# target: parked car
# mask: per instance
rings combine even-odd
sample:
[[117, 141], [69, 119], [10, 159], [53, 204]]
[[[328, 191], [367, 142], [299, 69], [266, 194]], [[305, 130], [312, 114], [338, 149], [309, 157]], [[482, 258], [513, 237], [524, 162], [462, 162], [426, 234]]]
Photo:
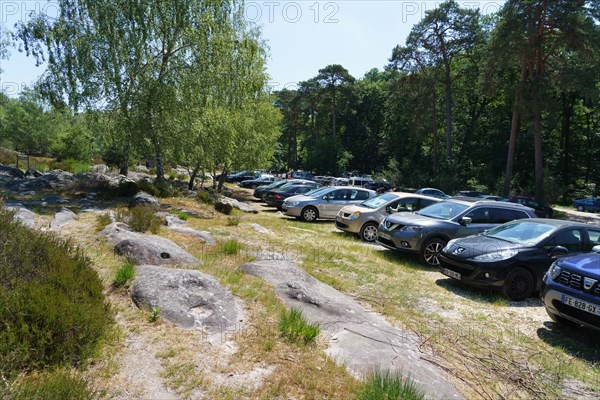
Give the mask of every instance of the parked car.
[[465, 197], [482, 198], [488, 194], [485, 194], [485, 193], [477, 191], [459, 191], [453, 196], [458, 197]]
[[292, 171], [291, 174], [291, 178], [294, 179], [302, 179], [314, 181], [314, 177], [315, 178], [310, 172], [304, 171]]
[[263, 199], [264, 196], [268, 191], [277, 189], [285, 185], [298, 185], [302, 184], [315, 185], [315, 183], [311, 181], [298, 179], [292, 179], [288, 180], [282, 180], [276, 181], [270, 184], [262, 186], [259, 186], [255, 189], [253, 194], [255, 198]]
[[252, 188], [254, 189], [259, 186], [269, 184], [279, 179], [271, 175], [263, 175], [259, 177], [254, 179], [241, 181], [239, 186], [246, 188]]
[[235, 183], [247, 180], [258, 179], [256, 178], [260, 177], [260, 173], [255, 171], [241, 171], [241, 172], [227, 176], [226, 181], [231, 183]]
[[514, 196], [510, 198], [508, 202], [521, 204], [534, 209], [538, 217], [543, 218], [551, 218], [553, 215], [553, 209], [547, 206], [540, 203], [536, 200], [532, 198], [524, 196]]
[[582, 199], [576, 200], [573, 202], [573, 206], [579, 211], [600, 212], [600, 198], [596, 197], [590, 197]]
[[347, 232], [357, 234], [364, 240], [370, 242], [375, 241], [377, 237], [377, 227], [384, 218], [390, 214], [401, 212], [413, 212], [432, 204], [442, 200], [416, 194], [396, 192], [392, 193], [386, 193], [370, 199], [358, 205], [352, 205], [343, 207], [338, 213], [336, 217], [336, 227], [341, 230]]
[[450, 197], [450, 196], [446, 194], [442, 191], [438, 189], [434, 188], [422, 188], [415, 191], [416, 194], [419, 194], [427, 196], [434, 197], [442, 199], [446, 199]]
[[576, 255], [590, 250], [600, 235], [600, 227], [566, 220], [540, 219], [536, 218], [509, 222], [481, 234], [458, 239], [451, 240], [439, 255], [441, 266], [441, 273], [471, 286], [500, 290], [502, 294], [512, 300], [522, 300], [540, 291], [543, 276], [556, 258], [569, 254]]
[[353, 187], [326, 187], [304, 195], [289, 197], [283, 204], [282, 209], [285, 215], [297, 217], [307, 222], [313, 222], [320, 218], [323, 219], [334, 219], [341, 208], [347, 205], [354, 204], [359, 204], [368, 199], [376, 196], [376, 192], [368, 189]]
[[[591, 253], [571, 257], [567, 257], [556, 260], [545, 275], [542, 284], [542, 298], [547, 312], [552, 320], [562, 324], [571, 325], [581, 325], [600, 330], [600, 245], [596, 245]], [[596, 244], [600, 242], [596, 236]]]
[[334, 178], [332, 181], [332, 186], [348, 186], [349, 184], [349, 180], [346, 178]]
[[263, 200], [267, 205], [281, 209], [284, 201], [286, 199], [289, 197], [294, 196], [312, 191], [321, 186], [313, 182], [313, 184], [291, 185], [285, 185], [277, 189], [268, 191], [264, 196]]
[[372, 178], [366, 177], [359, 177], [353, 176], [355, 177], [350, 177], [349, 180], [348, 186], [351, 186], [362, 187], [367, 184], [372, 183], [374, 182]]
[[376, 181], [367, 183], [363, 186], [367, 189], [378, 191], [388, 191], [392, 189], [392, 185], [388, 182], [384, 181]]
[[393, 215], [385, 218], [379, 226], [377, 242], [387, 248], [401, 252], [412, 254], [419, 254], [423, 262], [431, 266], [439, 266], [438, 254], [449, 240], [478, 233], [515, 219], [534, 218], [535, 214], [533, 210], [522, 205], [485, 200], [466, 198], [461, 199], [455, 198], [434, 204], [412, 214], [404, 213]]

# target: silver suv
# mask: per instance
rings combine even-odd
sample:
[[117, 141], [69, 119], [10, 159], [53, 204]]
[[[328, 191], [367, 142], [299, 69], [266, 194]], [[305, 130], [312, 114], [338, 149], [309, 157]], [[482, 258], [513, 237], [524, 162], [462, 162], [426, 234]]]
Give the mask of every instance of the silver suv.
[[320, 218], [325, 219], [334, 219], [341, 208], [347, 205], [354, 204], [359, 204], [368, 199], [377, 196], [375, 191], [362, 188], [350, 187], [325, 187], [305, 194], [291, 197], [285, 200], [282, 206], [283, 214], [296, 217], [308, 222], [313, 222]]
[[417, 194], [397, 192], [386, 193], [368, 200], [359, 205], [354, 205], [346, 206], [340, 210], [336, 218], [336, 227], [341, 230], [347, 232], [357, 234], [364, 240], [371, 242], [377, 239], [377, 229], [380, 222], [388, 215], [400, 212], [413, 212], [442, 200], [433, 198]]
[[387, 248], [401, 252], [416, 254], [420, 254], [422, 261], [431, 266], [439, 266], [438, 254], [445, 246], [450, 239], [476, 234], [509, 221], [525, 218], [536, 218], [534, 210], [519, 204], [508, 203], [470, 198], [455, 198], [434, 204], [414, 213], [402, 213], [390, 216], [383, 220], [378, 229], [377, 243]]

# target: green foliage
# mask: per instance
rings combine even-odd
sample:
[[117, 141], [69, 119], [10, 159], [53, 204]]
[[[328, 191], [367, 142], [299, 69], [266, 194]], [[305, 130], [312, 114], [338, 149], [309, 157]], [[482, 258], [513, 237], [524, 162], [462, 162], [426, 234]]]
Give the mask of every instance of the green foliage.
[[280, 314], [279, 319], [279, 327], [281, 335], [290, 341], [307, 345], [313, 343], [320, 332], [320, 325], [309, 323], [303, 315], [300, 309], [292, 307], [290, 310], [283, 309]]
[[229, 215], [227, 218], [227, 226], [237, 226], [240, 224], [241, 220], [241, 216], [239, 215]]
[[53, 162], [50, 166], [51, 169], [59, 169], [73, 173], [88, 172], [90, 167], [89, 161], [79, 161], [78, 159], [74, 159], [68, 158], [70, 159], [65, 159], [61, 161], [57, 161]]
[[50, 372], [35, 374], [18, 379], [7, 391], [6, 396], [1, 396], [2, 392], [0, 389], [0, 397], [13, 400], [64, 400], [68, 399], [87, 400], [95, 400], [100, 398], [100, 394], [89, 385], [86, 380], [74, 373], [61, 369]]
[[219, 192], [212, 188], [203, 188], [199, 190], [198, 190], [196, 198], [200, 203], [212, 205], [215, 203], [219, 196]]
[[182, 211], [176, 210], [171, 210], [170, 213], [171, 214], [176, 216], [185, 221], [186, 221], [189, 219], [189, 215], [186, 213]]
[[160, 191], [157, 186], [156, 186], [152, 183], [146, 180], [142, 180], [137, 182], [137, 190], [145, 192], [153, 196], [159, 196], [160, 198]]
[[105, 227], [112, 223], [112, 219], [110, 217], [107, 213], [102, 213], [104, 214], [99, 214], [96, 218], [96, 231], [98, 232], [102, 231]]
[[124, 286], [133, 279], [135, 272], [135, 266], [131, 263], [126, 263], [118, 269], [115, 275], [114, 283], [115, 287], [120, 287]]
[[360, 390], [358, 400], [423, 400], [426, 398], [424, 393], [417, 387], [415, 383], [408, 378], [404, 377], [397, 372], [376, 370], [367, 377]]
[[57, 237], [30, 230], [18, 223], [13, 222], [11, 213], [0, 210], [0, 305], [0, 359], [0, 374], [10, 379], [20, 372], [57, 366], [80, 365], [95, 353], [101, 340], [113, 322], [110, 309], [102, 294], [103, 287], [89, 260], [71, 243]]
[[156, 307], [158, 306], [152, 308], [149, 317], [149, 322], [154, 323], [158, 321], [160, 317], [160, 307]]
[[137, 206], [129, 209], [127, 221], [128, 225], [134, 230], [138, 232], [150, 232], [155, 234], [159, 231], [162, 224], [162, 220], [156, 213], [157, 210], [155, 206], [147, 205]]
[[227, 255], [238, 255], [243, 248], [243, 246], [241, 243], [234, 239], [227, 241], [220, 245], [220, 252], [221, 252]]

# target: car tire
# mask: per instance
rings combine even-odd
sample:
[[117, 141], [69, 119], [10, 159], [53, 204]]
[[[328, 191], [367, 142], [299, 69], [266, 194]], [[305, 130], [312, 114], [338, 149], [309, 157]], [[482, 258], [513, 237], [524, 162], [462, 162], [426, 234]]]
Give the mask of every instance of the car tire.
[[584, 212], [585, 211], [585, 207], [581, 205], [579, 205], [578, 207], [577, 205], [577, 210], [581, 212]]
[[521, 301], [531, 296], [535, 289], [535, 283], [534, 278], [529, 270], [521, 267], [518, 267], [511, 270], [505, 280], [502, 290], [503, 295], [513, 301]]
[[308, 206], [310, 207], [305, 207], [301, 212], [301, 219], [305, 222], [315, 222], [318, 218], [318, 211], [316, 208], [312, 207]]
[[546, 309], [547, 313], [552, 320], [558, 324], [567, 327], [576, 327], [579, 325], [578, 324], [570, 320], [558, 315], [553, 313]]
[[438, 238], [434, 238], [427, 241], [423, 246], [421, 252], [421, 261], [425, 263], [426, 265], [434, 267], [439, 267], [440, 265], [438, 255], [447, 243], [446, 241]]
[[369, 242], [373, 242], [376, 240], [377, 236], [377, 229], [378, 225], [377, 224], [372, 222], [368, 222], [363, 225], [360, 231], [360, 236], [362, 240]]

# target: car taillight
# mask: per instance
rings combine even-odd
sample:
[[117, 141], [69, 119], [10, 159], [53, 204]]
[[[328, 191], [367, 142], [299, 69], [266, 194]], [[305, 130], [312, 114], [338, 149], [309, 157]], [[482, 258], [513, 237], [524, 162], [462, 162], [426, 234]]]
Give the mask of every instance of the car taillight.
[[278, 194], [275, 194], [273, 197], [273, 198], [278, 199], [282, 199], [282, 196]]

